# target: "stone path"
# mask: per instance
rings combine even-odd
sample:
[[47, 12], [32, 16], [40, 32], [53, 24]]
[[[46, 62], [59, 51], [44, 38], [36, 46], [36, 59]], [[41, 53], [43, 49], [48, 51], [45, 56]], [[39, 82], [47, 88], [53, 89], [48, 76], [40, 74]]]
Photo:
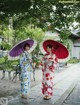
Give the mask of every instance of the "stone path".
[[41, 92], [41, 84], [38, 85], [32, 88], [30, 94], [29, 98], [27, 100], [25, 99], [21, 99], [20, 96], [17, 96], [13, 98], [13, 99], [8, 102], [8, 105], [61, 105], [63, 103], [63, 105], [65, 105], [64, 101], [70, 93], [74, 88], [76, 86], [76, 82], [79, 77], [80, 77], [80, 73], [79, 66], [80, 64], [77, 64], [72, 66], [68, 68], [67, 68], [63, 71], [59, 73], [56, 74], [55, 72], [54, 85], [54, 95], [51, 100], [43, 100], [43, 96]]

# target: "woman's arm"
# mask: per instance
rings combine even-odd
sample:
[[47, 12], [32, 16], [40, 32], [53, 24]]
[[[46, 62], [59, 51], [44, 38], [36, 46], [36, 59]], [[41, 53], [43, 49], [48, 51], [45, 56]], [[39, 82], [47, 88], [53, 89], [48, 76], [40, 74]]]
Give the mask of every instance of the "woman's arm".
[[32, 56], [33, 55], [29, 54], [29, 62], [32, 63]]
[[49, 57], [49, 61], [51, 61], [55, 63], [59, 62], [58, 61], [58, 59], [56, 55], [55, 54], [51, 57]]

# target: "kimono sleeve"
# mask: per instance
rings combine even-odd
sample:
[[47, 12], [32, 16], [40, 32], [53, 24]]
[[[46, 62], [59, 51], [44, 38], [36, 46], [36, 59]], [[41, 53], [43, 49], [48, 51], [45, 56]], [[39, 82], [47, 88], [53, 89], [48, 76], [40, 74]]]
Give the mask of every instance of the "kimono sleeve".
[[30, 53], [28, 56], [30, 62], [32, 62], [32, 55]]
[[57, 68], [58, 60], [57, 56], [55, 54], [54, 59], [54, 64], [55, 70]]
[[58, 59], [56, 55], [54, 53], [53, 60], [54, 58], [54, 63], [57, 64], [58, 63]]

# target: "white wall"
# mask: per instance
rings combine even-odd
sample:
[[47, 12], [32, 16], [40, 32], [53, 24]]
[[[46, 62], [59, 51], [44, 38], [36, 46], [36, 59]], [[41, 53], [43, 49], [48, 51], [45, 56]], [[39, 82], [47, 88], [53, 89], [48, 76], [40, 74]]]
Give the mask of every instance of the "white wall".
[[78, 41], [74, 43], [73, 50], [73, 57], [75, 57], [79, 59], [80, 59], [80, 41], [79, 43]]
[[73, 57], [75, 57], [79, 59], [80, 59], [80, 47], [73, 47]]

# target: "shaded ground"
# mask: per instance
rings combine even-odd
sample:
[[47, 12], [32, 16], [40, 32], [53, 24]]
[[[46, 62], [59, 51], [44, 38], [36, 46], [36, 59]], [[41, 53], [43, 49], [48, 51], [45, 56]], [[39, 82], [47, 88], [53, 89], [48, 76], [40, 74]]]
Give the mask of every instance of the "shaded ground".
[[[6, 78], [2, 80], [0, 80], [0, 97], [12, 96], [16, 96], [16, 95], [20, 94], [20, 82], [17, 77], [17, 81], [15, 82], [14, 82], [8, 79], [8, 75], [6, 72]], [[31, 74], [31, 87], [35, 87], [33, 86], [37, 85], [41, 83], [41, 77], [42, 79], [41, 75], [42, 76], [41, 72], [42, 74], [41, 70], [36, 70], [36, 75], [35, 73], [36, 79], [34, 82], [33, 78], [33, 74]], [[2, 71], [0, 71], [0, 79], [2, 76]]]
[[[0, 99], [1, 97], [12, 96], [18, 96], [20, 93], [20, 81], [17, 79], [16, 83], [8, 79], [8, 74], [6, 71], [6, 75], [5, 79], [1, 80], [0, 81]], [[37, 69], [39, 70], [36, 70], [35, 75], [36, 79], [35, 77], [36, 80], [34, 82], [33, 78], [33, 74], [31, 74], [31, 88], [41, 83], [42, 77], [42, 73], [41, 69]], [[67, 69], [66, 67], [65, 69], [63, 68], [57, 70], [56, 69], [55, 74], [57, 74], [65, 70], [66, 69]], [[2, 71], [0, 71], [0, 80], [2, 77]], [[13, 74], [13, 72], [11, 75], [12, 78]], [[69, 67], [71, 65], [67, 66]]]

